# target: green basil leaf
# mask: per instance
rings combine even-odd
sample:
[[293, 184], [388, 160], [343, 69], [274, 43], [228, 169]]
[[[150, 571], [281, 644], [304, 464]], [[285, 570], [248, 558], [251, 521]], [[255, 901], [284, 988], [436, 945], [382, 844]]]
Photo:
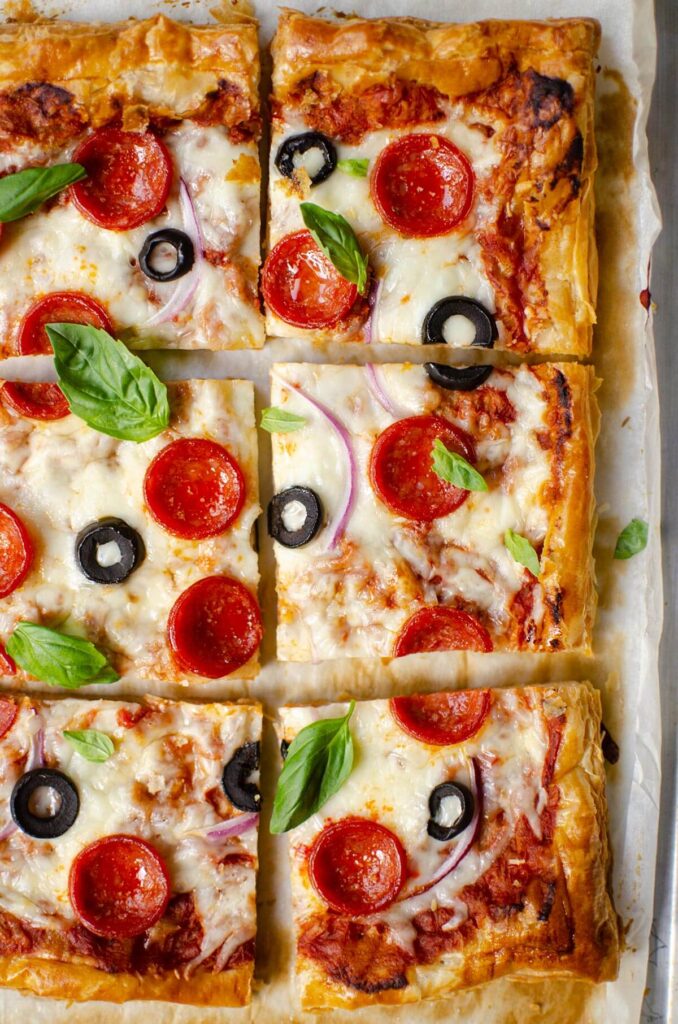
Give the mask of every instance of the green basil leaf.
[[270, 433], [284, 433], [297, 431], [303, 427], [306, 423], [306, 419], [302, 416], [287, 411], [276, 407], [269, 407], [262, 410], [260, 422], [260, 427]]
[[93, 428], [105, 434], [121, 439], [144, 442], [168, 428], [170, 413], [166, 387], [149, 367], [121, 342], [111, 337], [106, 331], [87, 325], [60, 323], [48, 325], [46, 329], [54, 350], [55, 366], [60, 386], [68, 401], [71, 411]]
[[74, 689], [87, 684], [115, 682], [119, 677], [108, 663], [106, 657], [90, 642], [82, 638], [63, 634], [55, 630], [30, 622], [19, 622], [6, 643], [6, 650], [19, 666], [36, 679], [48, 684]]
[[47, 199], [58, 193], [71, 184], [85, 178], [87, 174], [83, 166], [75, 162], [47, 167], [31, 168], [7, 175], [0, 179], [0, 222], [6, 223], [19, 219], [33, 212]]
[[442, 479], [460, 488], [468, 491], [481, 492], [489, 490], [487, 484], [480, 473], [465, 459], [457, 453], [449, 450], [440, 439], [436, 438], [432, 446], [431, 457], [433, 471]]
[[90, 762], [101, 763], [105, 762], [113, 755], [115, 748], [112, 739], [105, 733], [92, 729], [84, 730], [64, 730], [63, 735], [73, 746], [78, 754]]
[[324, 805], [331, 796], [338, 791], [348, 777], [353, 767], [353, 742], [349, 726], [349, 722], [355, 707], [355, 701], [351, 701], [347, 714], [341, 718], [322, 719], [303, 728], [291, 744], [277, 785], [270, 828], [271, 832], [275, 834], [286, 832], [300, 825]]
[[300, 204], [301, 213], [306, 226], [319, 246], [343, 277], [356, 285], [360, 294], [364, 294], [367, 287], [367, 259], [362, 252], [356, 236], [351, 226], [344, 217], [311, 203], [306, 202]]
[[368, 172], [369, 160], [365, 158], [356, 158], [354, 159], [342, 159], [337, 162], [337, 169], [344, 173], [357, 177], [362, 178], [366, 177]]
[[527, 568], [535, 577], [539, 577], [541, 570], [539, 558], [536, 551], [529, 541], [523, 536], [510, 529], [507, 529], [504, 536], [504, 542], [507, 549], [515, 561]]
[[648, 524], [644, 520], [634, 517], [620, 533], [616, 543], [614, 554], [614, 559], [624, 560], [630, 558], [645, 549], [648, 539]]

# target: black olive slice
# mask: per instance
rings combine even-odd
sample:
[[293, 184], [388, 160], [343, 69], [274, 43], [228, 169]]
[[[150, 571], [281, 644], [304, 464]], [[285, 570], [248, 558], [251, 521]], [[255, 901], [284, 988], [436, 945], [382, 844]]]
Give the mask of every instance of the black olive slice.
[[444, 327], [447, 320], [453, 316], [459, 315], [468, 319], [475, 327], [475, 337], [472, 345], [476, 347], [492, 348], [498, 336], [496, 324], [494, 317], [483, 305], [475, 300], [462, 296], [450, 296], [437, 301], [426, 315], [423, 326], [423, 344], [445, 344]]
[[434, 384], [449, 390], [457, 390], [468, 391], [473, 390], [483, 384], [492, 372], [493, 366], [479, 365], [460, 368], [432, 362], [426, 362], [424, 367], [429, 377]]
[[316, 185], [326, 180], [336, 168], [337, 160], [337, 155], [335, 147], [329, 138], [320, 132], [308, 132], [289, 137], [280, 145], [275, 160], [275, 164], [280, 173], [286, 177], [292, 178], [296, 169], [293, 158], [298, 154], [303, 154], [312, 149], [316, 149], [320, 151], [323, 157], [323, 164], [317, 172], [310, 177], [311, 186]]
[[[438, 785], [432, 791], [429, 798], [429, 809], [431, 817], [428, 822], [427, 831], [430, 837], [441, 842], [446, 842], [454, 838], [466, 829], [472, 820], [474, 809], [474, 798], [470, 791], [462, 784], [447, 782]], [[456, 820], [449, 826], [441, 825], [437, 820], [443, 800], [451, 796], [457, 797], [460, 803], [460, 811]]]
[[[294, 486], [274, 496], [268, 505], [268, 534], [284, 546], [291, 548], [299, 547], [309, 542], [314, 538], [321, 526], [323, 513], [321, 501], [316, 493], [309, 488], [301, 486]], [[285, 509], [293, 502], [299, 502], [304, 507], [306, 514], [304, 521], [297, 529], [289, 529], [285, 526], [284, 517]]]
[[244, 811], [256, 812], [260, 811], [261, 797], [258, 786], [250, 780], [250, 776], [259, 770], [260, 754], [260, 742], [248, 742], [239, 748], [224, 768], [222, 780], [224, 791], [234, 806]]
[[[151, 233], [146, 239], [139, 254], [139, 264], [143, 273], [153, 280], [161, 282], [173, 281], [187, 274], [193, 267], [195, 256], [193, 243], [187, 234], [180, 230], [172, 228], [166, 228]], [[175, 265], [166, 271], [162, 271], [154, 267], [152, 262], [155, 251], [161, 244], [167, 244], [175, 250]]]
[[[106, 517], [83, 528], [77, 536], [75, 553], [77, 562], [84, 575], [93, 582], [104, 584], [115, 584], [123, 582], [141, 563], [145, 556], [145, 548], [142, 538], [134, 529], [122, 520], [114, 517]], [[99, 549], [108, 543], [117, 545], [119, 556], [112, 564], [101, 564]]]
[[[79, 812], [79, 796], [76, 787], [70, 778], [58, 770], [43, 768], [39, 768], [28, 772], [21, 777], [14, 786], [10, 800], [10, 809], [13, 820], [22, 831], [30, 836], [40, 839], [53, 839], [62, 835], [74, 824]], [[50, 791], [50, 808], [47, 814], [40, 814], [34, 807], [32, 797], [40, 787]]]

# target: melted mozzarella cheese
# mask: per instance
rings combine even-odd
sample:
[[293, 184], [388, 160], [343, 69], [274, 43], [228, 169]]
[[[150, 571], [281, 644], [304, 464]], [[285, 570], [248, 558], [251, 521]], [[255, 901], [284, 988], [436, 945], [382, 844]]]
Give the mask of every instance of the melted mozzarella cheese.
[[[255, 935], [255, 892], [257, 836], [256, 827], [225, 843], [208, 842], [201, 833], [222, 821], [207, 795], [215, 789], [222, 793], [222, 768], [242, 744], [260, 740], [261, 714], [258, 707], [222, 704], [198, 706], [160, 702], [131, 729], [118, 722], [122, 708], [133, 713], [139, 705], [67, 699], [56, 702], [23, 701], [17, 720], [0, 743], [0, 831], [9, 821], [9, 800], [14, 785], [21, 776], [40, 733], [46, 765], [64, 772], [77, 785], [81, 811], [69, 830], [53, 840], [36, 840], [17, 830], [0, 842], [0, 908], [39, 928], [60, 928], [77, 921], [68, 894], [69, 869], [76, 855], [86, 846], [108, 834], [125, 833], [142, 837], [156, 848], [168, 866], [173, 894], [192, 892], [203, 932], [203, 959], [219, 948], [230, 952]], [[97, 729], [112, 738], [116, 751], [105, 763], [93, 763], [81, 756], [63, 735], [64, 730]], [[228, 852], [248, 854], [248, 862], [222, 863]], [[231, 817], [242, 813], [231, 806]]]
[[[83, 291], [102, 302], [117, 330], [133, 348], [215, 348], [261, 347], [264, 335], [256, 301], [255, 269], [259, 261], [259, 174], [256, 145], [232, 143], [221, 127], [198, 127], [186, 122], [164, 137], [173, 159], [174, 181], [165, 211], [148, 223], [129, 231], [106, 231], [83, 216], [71, 202], [61, 202], [5, 227], [0, 255], [0, 332], [7, 354], [13, 354], [18, 325], [31, 304], [45, 293], [68, 290]], [[223, 255], [223, 267], [198, 258], [191, 273], [197, 285], [188, 306], [169, 322], [149, 327], [148, 321], [166, 304], [183, 279], [162, 283], [153, 281], [140, 272], [138, 255], [148, 234], [165, 227], [187, 229], [179, 200], [179, 179], [187, 183], [206, 248]], [[39, 159], [34, 147], [4, 155], [13, 168], [27, 166]], [[59, 157], [64, 162], [72, 158], [72, 146]]]
[[[254, 523], [259, 513], [256, 450], [252, 384], [244, 382], [202, 380], [173, 387], [190, 390], [190, 399], [181, 401], [182, 411], [168, 431], [142, 444], [118, 440], [95, 431], [73, 415], [57, 421], [37, 421], [10, 414], [0, 428], [0, 500], [18, 512], [37, 547], [34, 565], [24, 583], [3, 601], [0, 611], [0, 637], [6, 638], [19, 620], [36, 621], [90, 636], [96, 643], [103, 643], [123, 658], [122, 670], [131, 669], [137, 678], [179, 680], [181, 672], [170, 658], [164, 641], [169, 610], [182, 592], [199, 579], [214, 573], [232, 574], [256, 594], [259, 564], [251, 542]], [[143, 480], [153, 456], [179, 436], [210, 438], [225, 446], [238, 461], [246, 481], [246, 503], [236, 522], [224, 533], [198, 542], [173, 537], [151, 517], [144, 503]], [[140, 533], [146, 547], [145, 559], [124, 582], [108, 586], [90, 582], [79, 569], [74, 553], [77, 533], [91, 522], [110, 516], [121, 518]], [[180, 395], [170, 384], [170, 406]], [[252, 666], [240, 670], [246, 676], [255, 670]]]
[[[479, 202], [471, 219], [452, 233], [436, 238], [404, 238], [384, 223], [373, 203], [370, 192], [370, 173], [380, 152], [394, 139], [411, 133], [411, 129], [383, 129], [368, 133], [357, 146], [335, 142], [338, 159], [369, 159], [369, 169], [367, 178], [355, 177], [336, 169], [323, 183], [310, 187], [308, 176], [300, 176], [296, 189], [275, 167], [275, 158], [279, 148], [287, 137], [306, 130], [302, 122], [289, 122], [273, 136], [269, 174], [271, 203], [270, 241], [271, 247], [283, 236], [304, 227], [299, 208], [302, 199], [343, 215], [354, 229], [369, 258], [378, 280], [371, 322], [371, 342], [420, 344], [424, 318], [435, 302], [452, 295], [462, 295], [478, 300], [493, 313], [495, 309], [494, 293], [483, 267], [479, 245], [474, 236], [474, 229], [487, 213]], [[432, 131], [449, 139], [467, 156], [478, 179], [488, 175], [501, 159], [495, 142], [478, 129], [466, 126], [451, 112], [447, 120], [436, 123]], [[266, 316], [269, 333], [285, 337], [298, 335], [299, 331], [285, 324], [269, 311]], [[460, 332], [450, 328], [448, 342], [455, 347], [466, 347], [469, 343], [468, 327]]]
[[[393, 416], [374, 398], [365, 368], [293, 364], [274, 367], [272, 382], [272, 403], [306, 418], [306, 427], [292, 434], [273, 434], [273, 466], [276, 493], [296, 485], [311, 487], [321, 497], [327, 523], [342, 506], [348, 485], [341, 443], [323, 415], [286, 384], [296, 385], [329, 408], [347, 429], [358, 466], [357, 496], [344, 538], [351, 554], [344, 556], [342, 547], [327, 551], [327, 530], [321, 530], [312, 542], [294, 550], [275, 544], [281, 609], [278, 631], [278, 656], [283, 660], [311, 660], [392, 654], [394, 640], [407, 618], [423, 603], [464, 601], [485, 611], [496, 628], [499, 647], [510, 600], [525, 582], [525, 572], [504, 547], [504, 533], [509, 528], [529, 538], [536, 547], [544, 540], [550, 519], [542, 498], [551, 474], [550, 460], [537, 439], [545, 424], [546, 405], [539, 381], [528, 367], [493, 373], [487, 385], [505, 390], [517, 414], [507, 441], [481, 441], [476, 445], [478, 459], [502, 471], [502, 480], [483, 493], [472, 493], [454, 513], [436, 520], [424, 540], [410, 522], [393, 514], [376, 496], [369, 479], [369, 461], [375, 438], [393, 422]], [[438, 393], [422, 367], [392, 364], [377, 368], [383, 390], [400, 416], [423, 414], [435, 408]], [[541, 616], [544, 606], [536, 600], [534, 615]]]
[[[520, 818], [526, 817], [536, 836], [541, 837], [539, 815], [543, 809], [542, 771], [549, 746], [540, 689], [493, 691], [491, 712], [478, 733], [459, 745], [432, 747], [404, 733], [390, 712], [388, 701], [358, 702], [349, 724], [354, 744], [354, 766], [345, 784], [313, 816], [290, 833], [293, 895], [296, 925], [324, 909], [324, 903], [314, 889], [306, 869], [308, 849], [327, 823], [351, 816], [374, 818], [397, 835], [407, 854], [408, 878], [399, 901], [376, 916], [390, 925], [403, 945], [410, 948], [416, 934], [411, 922], [417, 914], [441, 905], [456, 911], [446, 927], [453, 928], [465, 920], [469, 910], [460, 895], [465, 887], [477, 882], [505, 850]], [[429, 797], [435, 786], [450, 780], [469, 786], [471, 758], [481, 765], [483, 814], [487, 820], [503, 815], [504, 824], [495, 842], [482, 851], [475, 845], [453, 871], [424, 892], [406, 898], [409, 893], [426, 884], [456, 847], [457, 839], [439, 843], [428, 835]], [[346, 715], [347, 704], [334, 704], [321, 709], [300, 707], [281, 709], [283, 737], [289, 742], [313, 720]]]

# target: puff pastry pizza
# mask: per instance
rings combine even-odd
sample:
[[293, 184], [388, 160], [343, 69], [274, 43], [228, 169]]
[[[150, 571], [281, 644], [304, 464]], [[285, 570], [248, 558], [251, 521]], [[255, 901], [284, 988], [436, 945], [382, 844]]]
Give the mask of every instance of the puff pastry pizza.
[[591, 368], [570, 364], [547, 364], [509, 368], [476, 367], [457, 369], [442, 365], [323, 366], [311, 364], [279, 364], [272, 371], [272, 403], [288, 419], [273, 436], [274, 497], [269, 508], [269, 528], [276, 542], [278, 605], [278, 658], [294, 661], [407, 654], [449, 649], [551, 651], [589, 648], [595, 597], [592, 569], [593, 443], [598, 421]]
[[447, 25], [406, 18], [325, 20], [287, 9], [282, 13], [274, 43], [269, 248], [262, 279], [269, 334], [408, 344], [492, 345], [520, 353], [556, 353], [586, 356], [590, 352], [596, 284], [592, 178], [596, 162], [593, 129], [593, 64], [599, 33], [596, 21], [583, 19]]
[[[598, 694], [586, 683], [518, 689], [478, 690], [403, 697], [358, 703], [347, 718], [353, 746], [353, 766], [346, 780], [319, 810], [289, 832], [297, 952], [296, 975], [302, 1006], [307, 1009], [409, 1003], [511, 974], [524, 978], [567, 976], [599, 982], [615, 977], [618, 963], [618, 924], [608, 891], [609, 858]], [[303, 727], [352, 711], [344, 704], [314, 708], [288, 708], [281, 711], [286, 757], [302, 757]]]
[[257, 705], [177, 704], [150, 699], [142, 704], [67, 699], [55, 702], [3, 698], [0, 705], [0, 984], [70, 1000], [162, 999], [199, 1005], [240, 1006], [249, 1002], [255, 931], [255, 889], [259, 795], [253, 773], [258, 771], [261, 708]]
[[51, 347], [42, 327], [49, 322], [91, 323], [125, 337], [131, 347], [226, 349], [260, 347], [264, 339], [257, 292], [260, 193], [257, 28], [253, 20], [235, 18], [226, 25], [189, 26], [158, 16], [148, 20], [109, 25], [58, 23], [3, 26], [0, 32], [0, 176], [37, 168], [54, 175], [56, 165], [77, 164], [87, 173], [28, 215], [4, 224], [0, 252], [0, 355], [47, 353]]
[[[20, 411], [38, 387], [59, 390], [57, 385], [3, 384], [0, 411], [0, 641], [22, 653], [21, 666], [42, 682], [71, 683], [53, 677], [65, 663], [78, 672], [80, 654], [73, 649], [72, 637], [85, 638], [108, 664], [104, 672], [167, 683], [236, 675], [247, 679], [257, 674], [262, 625], [256, 594], [259, 573], [251, 536], [259, 510], [253, 388], [250, 382], [202, 380], [168, 385], [170, 413], [168, 429], [141, 443], [104, 435], [67, 410], [61, 419], [39, 420]], [[24, 684], [28, 674], [8, 659], [1, 670], [15, 686]], [[74, 683], [112, 681], [93, 673], [90, 679], [81, 676]]]

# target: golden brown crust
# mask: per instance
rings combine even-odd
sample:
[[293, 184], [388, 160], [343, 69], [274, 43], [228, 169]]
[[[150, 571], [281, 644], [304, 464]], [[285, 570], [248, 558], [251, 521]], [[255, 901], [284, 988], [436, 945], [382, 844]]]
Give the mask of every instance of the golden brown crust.
[[499, 914], [471, 929], [468, 940], [429, 963], [409, 962], [402, 985], [378, 991], [362, 991], [330, 978], [322, 962], [305, 955], [297, 956], [297, 974], [302, 1005], [305, 1009], [354, 1008], [375, 1004], [399, 1005], [442, 996], [458, 990], [475, 987], [506, 974], [524, 980], [568, 978], [597, 983], [615, 979], [619, 963], [619, 923], [609, 893], [610, 860], [605, 795], [605, 772], [600, 744], [601, 696], [587, 683], [568, 683], [494, 692], [499, 701], [502, 694], [512, 694], [543, 711], [545, 721], [564, 721], [559, 738], [551, 787], [557, 788], [556, 818], [549, 847], [558, 871], [555, 905], [547, 910], [551, 918], [561, 918], [549, 940], [540, 932], [549, 927], [548, 918], [532, 918], [528, 908], [517, 914]]
[[543, 628], [544, 648], [555, 650], [580, 650], [590, 653], [597, 598], [594, 582], [593, 545], [595, 514], [594, 479], [594, 449], [599, 423], [599, 412], [595, 394], [595, 375], [592, 367], [569, 363], [565, 364], [544, 364], [532, 370], [544, 384], [544, 392], [550, 408], [549, 429], [543, 440], [551, 450], [552, 474], [550, 492], [544, 498], [549, 511], [549, 524], [541, 557], [541, 580], [546, 597]]
[[[599, 40], [599, 24], [587, 18], [541, 22], [497, 20], [465, 25], [447, 25], [406, 18], [322, 20], [289, 10], [283, 12], [274, 44], [274, 121], [288, 114], [345, 143], [358, 144], [369, 130], [442, 124], [449, 117], [488, 131], [501, 155], [501, 164], [476, 178], [478, 205], [494, 210], [493, 216], [477, 213], [474, 233], [480, 244], [484, 273], [494, 291], [499, 323], [498, 348], [589, 356], [591, 347], [597, 272], [595, 253], [592, 186], [596, 160], [593, 120], [594, 75], [592, 62]], [[372, 255], [370, 238], [363, 239], [378, 268], [378, 251]], [[397, 338], [417, 344], [419, 331], [410, 339]], [[269, 327], [281, 327], [269, 317]]]
[[[67, 91], [83, 124], [95, 128], [112, 121], [121, 121], [125, 128], [141, 128], [150, 121], [193, 119], [222, 124], [248, 138], [258, 132], [258, 93], [259, 59], [256, 22], [247, 18], [235, 18], [227, 24], [199, 26], [174, 22], [161, 14], [149, 19], [112, 24], [42, 23], [3, 26], [0, 32], [0, 92], [10, 96], [28, 83], [32, 85], [48, 84]], [[16, 125], [4, 124], [0, 117], [0, 130], [13, 127], [16, 142]]]

